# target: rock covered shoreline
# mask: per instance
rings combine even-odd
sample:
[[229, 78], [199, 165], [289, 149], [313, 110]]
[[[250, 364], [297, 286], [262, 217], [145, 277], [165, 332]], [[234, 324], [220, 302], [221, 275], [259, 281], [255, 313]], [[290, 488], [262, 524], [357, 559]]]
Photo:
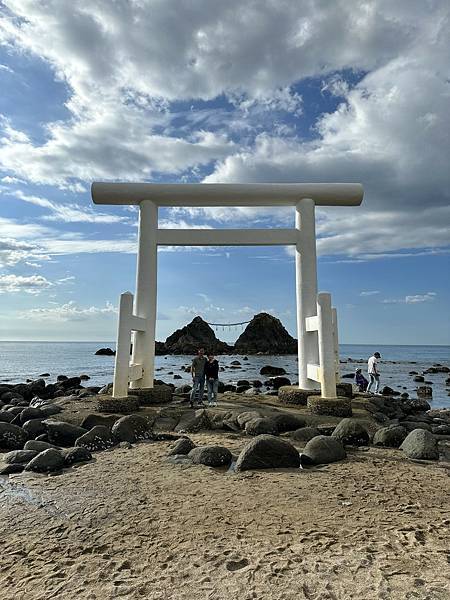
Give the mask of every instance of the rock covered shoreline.
[[[407, 458], [433, 460], [448, 459], [450, 435], [450, 409], [433, 410], [425, 397], [409, 398], [407, 394], [396, 395], [386, 386], [381, 397], [355, 393], [351, 384], [341, 384], [339, 393], [348, 397], [353, 405], [363, 410], [363, 418], [332, 419], [328, 422], [317, 422], [306, 405], [309, 393], [291, 395], [290, 380], [283, 376], [283, 369], [267, 365], [259, 371], [269, 379], [249, 381], [239, 380], [237, 385], [221, 384], [219, 408], [190, 410], [188, 406], [190, 386], [186, 384], [179, 386], [156, 379], [154, 388], [130, 397], [129, 402], [118, 404], [111, 397], [111, 385], [83, 387], [81, 377], [58, 376], [56, 382], [46, 383], [44, 378], [20, 384], [0, 384], [0, 474], [6, 475], [28, 471], [42, 473], [60, 472], [75, 463], [90, 461], [93, 453], [144, 441], [177, 440], [176, 462], [222, 466], [235, 464], [235, 469], [297, 467], [339, 461], [346, 458], [345, 446], [369, 445], [402, 449]], [[190, 433], [209, 430], [226, 433], [232, 432], [247, 438], [255, 438], [246, 445], [239, 456], [232, 456], [224, 446], [199, 449], [185, 436]], [[295, 446], [299, 444], [305, 444], [301, 453]], [[437, 366], [441, 372], [448, 367]]]

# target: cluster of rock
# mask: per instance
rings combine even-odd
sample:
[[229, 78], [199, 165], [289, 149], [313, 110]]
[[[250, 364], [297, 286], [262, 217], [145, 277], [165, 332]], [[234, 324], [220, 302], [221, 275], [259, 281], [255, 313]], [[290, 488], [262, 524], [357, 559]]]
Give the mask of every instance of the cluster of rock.
[[49, 376], [46, 372], [39, 379], [17, 384], [0, 383], [0, 410], [5, 410], [9, 407], [16, 406], [28, 406], [32, 400], [36, 397], [41, 400], [49, 400], [74, 394], [82, 396], [86, 396], [98, 393], [102, 388], [98, 386], [90, 386], [84, 387], [81, 382], [89, 379], [88, 375], [69, 377], [65, 375], [58, 375], [55, 383], [47, 383], [44, 378]]
[[[266, 313], [260, 313], [254, 316], [233, 346], [219, 340], [210, 325], [199, 316], [195, 317], [189, 324], [171, 334], [164, 342], [156, 341], [155, 346], [156, 355], [171, 354], [179, 355], [190, 354], [195, 354], [200, 347], [204, 347], [206, 351], [219, 355], [235, 353], [240, 354], [297, 354], [297, 340], [292, 337], [283, 326], [280, 320]], [[110, 348], [101, 348], [94, 354], [112, 356], [116, 352]]]
[[[137, 415], [115, 416], [88, 415], [79, 426], [47, 417], [63, 410], [58, 406], [49, 404], [36, 407], [22, 408], [20, 413], [16, 413], [16, 424], [0, 419], [0, 450], [10, 450], [1, 455], [0, 475], [20, 472], [24, 470], [42, 473], [52, 473], [57, 472], [78, 462], [86, 462], [92, 459], [92, 452], [106, 450], [118, 446], [130, 448], [131, 444], [141, 441], [154, 441], [162, 439], [177, 439], [172, 435], [157, 434], [153, 431], [154, 417]], [[0, 417], [4, 419], [7, 410]]]
[[408, 432], [416, 428], [421, 428], [439, 435], [450, 435], [450, 412], [448, 409], [432, 410], [430, 405], [426, 399], [422, 398], [413, 399], [409, 398], [372, 396], [365, 402], [364, 406], [372, 415], [377, 422], [384, 425], [389, 425], [402, 426]]

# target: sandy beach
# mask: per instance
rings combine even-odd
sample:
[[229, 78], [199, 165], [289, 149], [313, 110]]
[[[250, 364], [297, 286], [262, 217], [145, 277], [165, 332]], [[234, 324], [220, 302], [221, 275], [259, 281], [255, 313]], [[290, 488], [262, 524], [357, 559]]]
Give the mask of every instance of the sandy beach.
[[[0, 488], [1, 567], [0, 582], [4, 600], [46, 600], [53, 599], [104, 600], [115, 598], [226, 600], [237, 598], [256, 599], [444, 599], [450, 596], [449, 553], [450, 503], [449, 462], [407, 461], [400, 450], [351, 448], [346, 461], [308, 469], [253, 471], [238, 474], [202, 466], [188, 466], [170, 463], [165, 457], [173, 441], [138, 443], [130, 449], [120, 448], [95, 454], [95, 460], [66, 471], [60, 476], [22, 474], [2, 480]], [[206, 432], [189, 434], [196, 444], [222, 444], [237, 455], [248, 440], [241, 434]]]

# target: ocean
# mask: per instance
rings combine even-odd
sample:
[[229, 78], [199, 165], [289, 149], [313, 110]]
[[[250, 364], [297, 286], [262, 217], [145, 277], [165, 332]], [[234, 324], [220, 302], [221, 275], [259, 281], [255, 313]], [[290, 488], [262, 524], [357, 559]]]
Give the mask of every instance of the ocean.
[[[48, 381], [54, 381], [58, 374], [72, 376], [87, 374], [91, 379], [83, 385], [103, 385], [112, 381], [114, 357], [96, 356], [95, 351], [101, 347], [115, 348], [115, 342], [0, 342], [0, 382], [14, 383], [36, 378], [43, 373], [49, 373]], [[416, 386], [409, 374], [410, 370], [420, 372], [436, 363], [450, 366], [450, 346], [379, 346], [341, 344], [340, 349], [341, 360], [365, 360], [377, 349], [382, 355], [381, 369], [381, 385], [387, 385], [402, 392], [406, 391], [414, 398]], [[258, 373], [261, 367], [268, 364], [284, 367], [292, 382], [297, 380], [296, 356], [249, 356], [247, 361], [243, 361], [241, 356], [227, 355], [219, 358], [220, 364], [228, 368], [232, 360], [240, 360], [242, 369], [227, 369], [219, 375], [224, 382], [235, 382], [239, 379], [266, 379]], [[155, 378], [178, 384], [190, 381], [190, 376], [180, 369], [190, 363], [192, 356], [156, 356]], [[432, 382], [433, 396], [430, 402], [432, 407], [450, 407], [449, 390], [444, 383], [450, 374], [432, 374], [424, 376], [427, 381]], [[365, 364], [343, 363], [341, 367], [341, 376], [354, 371], [358, 365], [365, 371]], [[174, 379], [174, 375], [179, 375], [182, 379]]]

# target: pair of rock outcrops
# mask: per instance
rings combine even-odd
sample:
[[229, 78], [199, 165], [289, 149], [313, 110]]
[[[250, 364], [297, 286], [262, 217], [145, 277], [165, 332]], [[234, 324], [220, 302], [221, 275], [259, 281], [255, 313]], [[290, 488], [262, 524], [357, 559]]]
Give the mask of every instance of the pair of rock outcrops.
[[[297, 340], [292, 337], [283, 326], [280, 320], [266, 313], [260, 313], [255, 315], [233, 346], [219, 340], [210, 325], [199, 316], [195, 317], [191, 322], [182, 328], [177, 330], [167, 338], [165, 342], [156, 342], [155, 347], [156, 354], [195, 354], [200, 347], [204, 347], [207, 352], [211, 352], [217, 355], [234, 353], [241, 354], [297, 354]], [[111, 349], [101, 349], [96, 354], [115, 354]]]

